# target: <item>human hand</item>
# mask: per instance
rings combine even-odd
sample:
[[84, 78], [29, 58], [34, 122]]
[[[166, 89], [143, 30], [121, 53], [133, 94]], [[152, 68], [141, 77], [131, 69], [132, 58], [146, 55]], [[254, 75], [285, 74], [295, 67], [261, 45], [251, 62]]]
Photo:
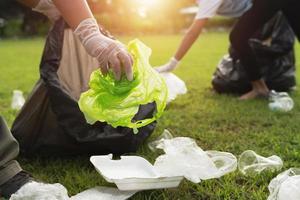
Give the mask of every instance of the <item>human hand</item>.
[[174, 70], [179, 64], [179, 62], [176, 58], [172, 57], [169, 62], [164, 65], [156, 67], [155, 68], [156, 71], [160, 73], [166, 72], [170, 72]]
[[103, 35], [100, 31], [96, 20], [92, 18], [89, 18], [82, 21], [75, 30], [74, 32], [79, 38], [85, 48], [90, 55], [98, 59], [100, 65], [101, 71], [104, 75], [108, 73], [109, 68], [111, 68], [117, 81], [120, 80], [122, 73], [125, 73], [127, 78], [129, 81], [133, 80], [133, 76], [132, 69], [133, 62], [132, 58], [130, 54], [126, 49], [124, 45], [117, 41], [107, 37]]

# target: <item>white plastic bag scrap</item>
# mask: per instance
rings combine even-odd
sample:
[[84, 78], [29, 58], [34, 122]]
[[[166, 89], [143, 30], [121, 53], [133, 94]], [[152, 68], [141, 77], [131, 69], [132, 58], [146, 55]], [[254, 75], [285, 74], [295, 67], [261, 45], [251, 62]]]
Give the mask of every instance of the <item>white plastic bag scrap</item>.
[[187, 89], [184, 81], [182, 80], [174, 74], [169, 72], [163, 72], [165, 73], [160, 73], [164, 79], [167, 85], [168, 89], [168, 96], [167, 103], [169, 103], [174, 100], [175, 100], [178, 95], [182, 95], [187, 93]]
[[148, 146], [150, 150], [154, 152], [155, 151], [157, 150], [157, 145], [160, 144], [162, 140], [167, 139], [172, 139], [173, 137], [173, 136], [169, 131], [165, 129], [161, 135], [155, 140], [151, 142], [148, 143]]
[[94, 187], [96, 188], [89, 189], [74, 196], [69, 199], [72, 200], [125, 200], [129, 198], [135, 194], [137, 192], [135, 191], [121, 191], [116, 188], [102, 187]]
[[19, 90], [14, 90], [13, 93], [12, 101], [11, 106], [12, 109], [16, 110], [20, 110], [23, 106], [25, 102], [25, 100], [23, 96], [23, 92]]
[[196, 143], [193, 139], [185, 137], [177, 137], [177, 138], [161, 140], [161, 141], [156, 147], [164, 150], [165, 154], [158, 157], [154, 164], [155, 169], [161, 174], [168, 176], [183, 176], [187, 179], [195, 183], [199, 183], [201, 180], [205, 180], [214, 178], [218, 178], [226, 174], [235, 170], [237, 161], [235, 157], [231, 154], [222, 152], [218, 152], [214, 151], [208, 152], [203, 151]]
[[283, 92], [276, 92], [272, 90], [269, 95], [269, 102], [270, 100], [269, 106], [270, 110], [275, 111], [287, 112], [292, 110], [294, 106], [294, 102], [292, 98], [287, 94], [289, 93]]
[[11, 196], [10, 200], [125, 200], [129, 198], [134, 195], [137, 191], [121, 191], [116, 188], [102, 187], [97, 187], [87, 190], [76, 195], [70, 198], [69, 199], [68, 193], [66, 189], [63, 185], [57, 183], [55, 184], [48, 184], [35, 182], [31, 182], [26, 184], [22, 187], [16, 193]]
[[296, 168], [292, 168], [280, 174], [275, 178], [271, 181], [268, 187], [270, 194], [267, 200], [299, 200], [300, 198], [300, 169]]
[[33, 182], [31, 182], [26, 184], [14, 194], [11, 196], [10, 200], [69, 200], [68, 192], [67, 191], [65, 187], [60, 184], [48, 184]]
[[283, 165], [283, 162], [281, 158], [275, 155], [266, 158], [257, 154], [253, 151], [251, 150], [247, 150], [241, 154], [239, 159], [238, 162], [238, 167], [241, 172], [245, 175], [252, 175], [257, 174], [265, 170], [274, 170], [276, 171], [281, 169]]

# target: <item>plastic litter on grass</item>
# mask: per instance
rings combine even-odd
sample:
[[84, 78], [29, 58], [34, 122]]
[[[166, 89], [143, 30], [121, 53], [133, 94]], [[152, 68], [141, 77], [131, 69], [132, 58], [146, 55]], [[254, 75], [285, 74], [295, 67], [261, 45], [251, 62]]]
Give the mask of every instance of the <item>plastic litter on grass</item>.
[[300, 198], [300, 169], [298, 168], [292, 168], [288, 170], [283, 172], [273, 179], [271, 181], [268, 187], [270, 194], [267, 200], [299, 200]]
[[157, 157], [153, 165], [143, 158], [138, 156], [121, 156], [121, 160], [112, 160], [112, 155], [100, 156], [95, 156], [91, 157], [91, 161], [99, 173], [109, 182], [115, 183], [120, 190], [138, 190], [153, 189], [177, 187], [182, 179], [185, 178], [195, 183], [199, 183], [203, 180], [218, 178], [236, 170], [237, 166], [237, 160], [235, 156], [227, 152], [209, 151], [205, 152], [199, 147], [193, 139], [185, 137], [172, 138], [172, 134], [166, 130], [165, 130], [159, 140], [152, 142], [150, 146], [153, 150], [157, 149], [161, 149], [166, 153], [158, 157]]
[[245, 175], [253, 175], [258, 174], [265, 170], [280, 171], [283, 165], [283, 162], [281, 158], [275, 155], [273, 155], [269, 157], [264, 157], [257, 154], [253, 151], [251, 150], [247, 150], [241, 154], [239, 159], [238, 162], [238, 167], [241, 173]]
[[89, 189], [78, 194], [70, 198], [68, 195], [67, 189], [62, 185], [58, 183], [54, 184], [48, 184], [35, 182], [31, 182], [26, 184], [14, 194], [11, 196], [10, 200], [125, 200], [129, 198], [135, 194], [135, 191], [121, 191], [116, 188], [104, 187], [97, 187]]
[[164, 149], [165, 154], [158, 157], [154, 164], [155, 169], [160, 172], [159, 173], [170, 176], [183, 176], [191, 182], [198, 183], [202, 180], [206, 180], [215, 178], [219, 178], [224, 175], [234, 171], [237, 169], [237, 160], [235, 156], [230, 153], [214, 151], [208, 151], [206, 152], [201, 149], [193, 139], [186, 137], [177, 137], [177, 138], [161, 140], [157, 147], [159, 149]]
[[167, 73], [160, 73], [161, 75], [164, 79], [166, 83], [168, 90], [168, 96], [167, 103], [169, 103], [177, 98], [178, 95], [183, 95], [187, 93], [187, 88], [185, 82], [178, 77], [174, 74], [173, 73], [169, 73], [165, 72]]
[[26, 184], [14, 194], [11, 196], [10, 200], [69, 200], [68, 192], [64, 186], [58, 183], [54, 184], [48, 184], [35, 182], [31, 182]]
[[269, 95], [269, 102], [270, 100], [269, 106], [270, 110], [275, 111], [288, 112], [292, 110], [294, 106], [294, 102], [292, 98], [290, 97], [288, 93], [284, 92], [276, 92], [272, 90]]
[[14, 90], [13, 93], [12, 101], [11, 106], [12, 109], [16, 110], [20, 110], [23, 106], [25, 102], [25, 100], [23, 96], [23, 92], [19, 90]]
[[135, 194], [135, 191], [121, 191], [116, 188], [104, 187], [95, 187], [82, 192], [70, 198], [70, 200], [125, 200], [129, 198]]
[[148, 145], [149, 149], [154, 152], [157, 150], [157, 146], [162, 140], [167, 139], [172, 139], [173, 137], [173, 136], [169, 131], [165, 129], [161, 135], [157, 138], [156, 139], [156, 140], [149, 142]]
[[93, 164], [98, 172], [102, 175], [105, 180], [111, 183], [115, 183], [119, 190], [126, 191], [131, 191], [155, 189], [172, 188], [177, 187], [180, 183], [184, 176], [168, 176], [161, 174], [156, 170], [154, 166], [145, 159], [141, 157], [137, 156], [121, 156], [121, 160], [113, 160], [111, 154], [103, 156], [94, 156], [90, 159]]

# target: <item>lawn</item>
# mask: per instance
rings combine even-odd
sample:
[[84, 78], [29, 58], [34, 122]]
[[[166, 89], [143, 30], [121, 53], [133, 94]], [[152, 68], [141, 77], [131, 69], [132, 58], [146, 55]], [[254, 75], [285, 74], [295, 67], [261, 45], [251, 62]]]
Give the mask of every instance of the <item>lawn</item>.
[[[227, 33], [207, 33], [195, 44], [192, 50], [175, 73], [185, 81], [189, 90], [187, 94], [178, 98], [168, 106], [166, 111], [158, 123], [158, 127], [149, 140], [155, 139], [164, 129], [169, 129], [176, 136], [184, 136], [194, 138], [203, 150], [215, 150], [231, 152], [237, 156], [246, 150], [251, 149], [262, 155], [269, 156], [275, 154], [281, 157], [284, 161], [284, 170], [293, 167], [300, 167], [300, 115], [300, 95], [298, 91], [292, 93], [295, 103], [295, 109], [288, 113], [274, 113], [268, 109], [266, 100], [258, 100], [243, 102], [239, 101], [236, 96], [221, 95], [215, 94], [211, 89], [211, 78], [219, 59], [227, 52], [228, 42]], [[254, 177], [246, 177], [237, 171], [218, 179], [210, 180], [195, 184], [184, 180], [178, 188], [172, 189], [138, 192], [132, 199], [140, 200], [161, 199], [215, 200], [219, 199], [242, 200], [250, 199], [265, 200], [268, 195], [267, 187], [270, 181], [277, 173], [266, 172]], [[0, 112], [11, 125], [17, 113], [9, 108], [13, 89], [21, 89], [27, 97], [38, 78], [38, 66], [44, 42], [43, 38], [23, 40], [0, 40]], [[58, 182], [66, 186], [70, 195], [74, 194], [97, 185], [108, 185], [93, 168], [86, 157], [62, 159], [50, 158], [46, 160], [37, 158], [31, 159], [20, 158], [21, 164], [37, 178], [43, 181], [53, 183]], [[174, 51], [180, 40], [180, 36], [176, 35], [168, 36], [143, 36], [139, 38], [154, 50], [151, 60], [152, 65], [162, 64], [167, 61]], [[147, 145], [143, 145], [137, 154], [144, 157], [153, 162], [160, 153], [153, 153], [148, 149]], [[124, 42], [133, 38], [122, 38]], [[297, 53], [300, 48], [297, 44]], [[300, 58], [299, 52], [296, 56]]]

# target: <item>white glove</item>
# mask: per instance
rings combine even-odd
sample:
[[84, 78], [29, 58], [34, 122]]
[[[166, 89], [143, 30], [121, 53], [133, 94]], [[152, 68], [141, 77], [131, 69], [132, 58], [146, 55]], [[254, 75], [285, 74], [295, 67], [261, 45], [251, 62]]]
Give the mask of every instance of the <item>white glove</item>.
[[36, 7], [32, 9], [32, 10], [43, 14], [49, 18], [50, 20], [50, 21], [54, 22], [60, 18], [60, 13], [53, 3], [52, 0], [40, 0]]
[[133, 78], [132, 69], [132, 63], [133, 63], [131, 55], [127, 51], [124, 45], [119, 42], [109, 38], [103, 35], [100, 31], [96, 20], [92, 18], [89, 18], [82, 21], [75, 30], [74, 32], [79, 38], [86, 50], [92, 57], [96, 57], [98, 59], [101, 70], [104, 75], [107, 74], [109, 66], [111, 68], [115, 76], [116, 80], [121, 80], [122, 71], [125, 72], [127, 78], [130, 82]]
[[165, 72], [170, 72], [174, 70], [179, 64], [180, 63], [176, 58], [172, 57], [169, 62], [164, 65], [157, 67], [155, 67], [155, 70], [160, 73]]

